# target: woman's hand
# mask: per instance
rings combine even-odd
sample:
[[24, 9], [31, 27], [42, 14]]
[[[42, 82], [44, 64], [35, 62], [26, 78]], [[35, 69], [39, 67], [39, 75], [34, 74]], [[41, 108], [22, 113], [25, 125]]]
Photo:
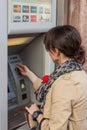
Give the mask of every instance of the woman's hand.
[[[29, 107], [25, 107], [25, 108], [28, 113], [30, 113], [30, 115], [34, 115], [32, 114], [36, 111], [40, 111], [39, 107], [34, 103], [35, 104], [33, 104]], [[37, 118], [38, 123], [40, 123], [40, 122], [43, 118], [43, 114], [40, 114]]]
[[32, 116], [34, 112], [39, 110], [39, 108], [35, 103], [33, 104], [29, 107], [25, 107], [25, 108], [27, 111], [28, 112], [29, 112]]
[[26, 65], [18, 64], [17, 67], [22, 75], [28, 77], [29, 73], [29, 69]]
[[17, 67], [22, 75], [28, 77], [31, 81], [33, 84], [38, 78], [27, 66], [22, 64], [18, 64]]

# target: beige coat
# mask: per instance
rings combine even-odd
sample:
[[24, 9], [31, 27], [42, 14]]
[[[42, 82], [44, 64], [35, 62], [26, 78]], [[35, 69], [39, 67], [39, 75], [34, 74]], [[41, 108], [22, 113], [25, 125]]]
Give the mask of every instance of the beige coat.
[[[68, 73], [61, 76], [53, 83], [46, 97], [46, 104], [45, 102], [43, 117], [48, 119], [46, 120], [44, 120], [41, 125], [41, 130], [87, 130], [87, 76], [85, 72], [83, 71], [75, 71]], [[39, 78], [38, 81], [36, 81], [34, 85], [34, 86], [36, 90], [39, 86], [41, 82], [41, 81]]]

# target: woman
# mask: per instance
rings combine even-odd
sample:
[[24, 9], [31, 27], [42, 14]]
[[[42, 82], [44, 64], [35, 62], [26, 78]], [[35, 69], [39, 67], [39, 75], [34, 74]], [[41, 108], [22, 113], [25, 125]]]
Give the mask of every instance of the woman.
[[40, 79], [29, 69], [26, 66], [22, 65], [18, 65], [19, 70], [20, 70], [22, 75], [26, 76], [31, 80], [33, 84], [35, 89], [36, 98], [40, 103], [41, 101], [41, 108], [38, 107], [37, 104], [33, 104], [29, 107], [25, 107], [26, 111], [30, 114], [28, 118], [34, 119], [30, 122], [32, 123], [34, 121], [38, 123], [38, 130], [87, 130], [87, 76], [82, 66], [85, 61], [85, 52], [81, 45], [81, 38], [79, 32], [73, 26], [67, 25], [57, 27], [53, 28], [46, 33], [44, 39], [44, 41], [45, 47], [52, 59], [56, 64], [56, 68], [54, 72], [48, 77], [48, 81], [44, 82]]

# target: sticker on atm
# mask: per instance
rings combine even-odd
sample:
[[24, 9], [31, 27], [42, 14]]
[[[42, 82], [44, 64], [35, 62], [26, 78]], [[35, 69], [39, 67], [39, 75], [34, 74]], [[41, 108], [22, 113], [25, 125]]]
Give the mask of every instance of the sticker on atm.
[[37, 16], [35, 15], [31, 15], [30, 18], [30, 22], [37, 22]]
[[31, 13], [37, 13], [37, 7], [35, 6], [31, 6]]
[[25, 13], [29, 13], [29, 6], [22, 6], [22, 12]]
[[13, 18], [13, 22], [21, 22], [21, 16], [19, 15], [14, 15]]
[[48, 14], [52, 13], [51, 12], [50, 8], [48, 7], [45, 8], [45, 13]]
[[22, 12], [21, 11], [21, 5], [14, 5], [13, 8], [13, 12], [18, 13]]
[[41, 5], [39, 8], [39, 13], [43, 13], [43, 7]]
[[22, 21], [25, 22], [29, 22], [29, 16], [27, 15], [23, 15], [22, 17]]

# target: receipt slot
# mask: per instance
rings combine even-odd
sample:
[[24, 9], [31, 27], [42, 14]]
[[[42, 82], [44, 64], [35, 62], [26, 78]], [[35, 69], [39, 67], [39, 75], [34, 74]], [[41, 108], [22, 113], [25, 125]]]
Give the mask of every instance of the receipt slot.
[[20, 74], [20, 73], [16, 66], [18, 65], [16, 64], [23, 64], [21, 58], [20, 59], [19, 55], [12, 55], [8, 57], [8, 87], [7, 85], [8, 89], [8, 129], [11, 130], [15, 129], [25, 124], [26, 123], [24, 113], [20, 112], [20, 109], [22, 109], [27, 105], [29, 105], [31, 101], [30, 98], [30, 91], [29, 87], [30, 88], [28, 79]]

